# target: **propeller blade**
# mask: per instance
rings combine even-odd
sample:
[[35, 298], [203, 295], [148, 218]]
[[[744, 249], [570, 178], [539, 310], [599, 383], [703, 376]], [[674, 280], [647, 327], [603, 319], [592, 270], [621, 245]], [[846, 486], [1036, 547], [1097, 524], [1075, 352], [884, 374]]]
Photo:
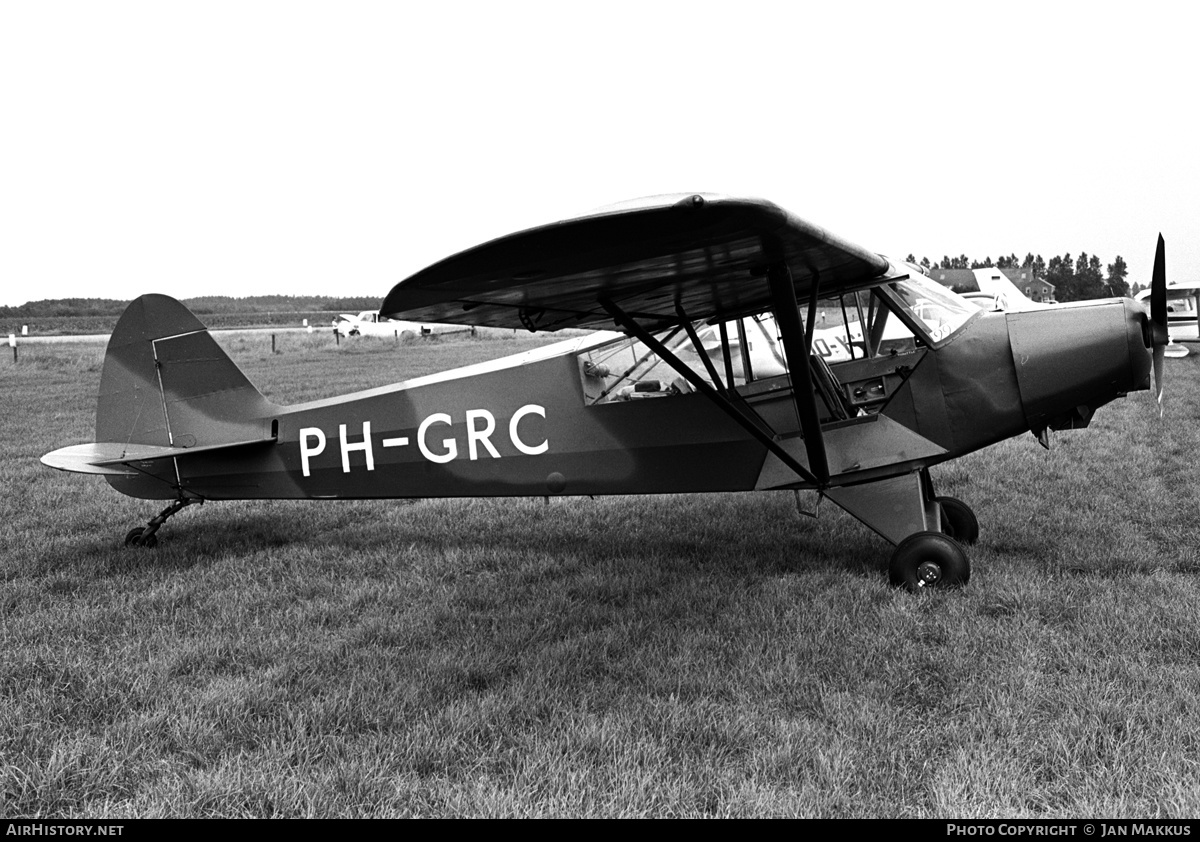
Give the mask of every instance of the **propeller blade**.
[[1164, 363], [1166, 346], [1170, 341], [1168, 326], [1166, 294], [1165, 249], [1164, 237], [1160, 233], [1158, 238], [1151, 282], [1151, 315], [1153, 346], [1153, 372], [1155, 392], [1161, 419], [1163, 415]]
[[1152, 275], [1151, 290], [1151, 319], [1154, 329], [1154, 346], [1165, 345], [1169, 340], [1167, 314], [1165, 258], [1165, 242], [1160, 232], [1158, 239]]
[[1163, 401], [1164, 385], [1164, 369], [1165, 345], [1156, 345], [1153, 350], [1153, 373], [1155, 393], [1158, 404], [1161, 419], [1164, 413]]

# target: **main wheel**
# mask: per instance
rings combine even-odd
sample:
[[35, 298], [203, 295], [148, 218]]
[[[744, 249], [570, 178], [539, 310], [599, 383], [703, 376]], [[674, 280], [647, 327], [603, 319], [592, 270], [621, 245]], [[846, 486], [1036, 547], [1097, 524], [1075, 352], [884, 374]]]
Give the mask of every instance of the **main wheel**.
[[902, 587], [913, 592], [928, 588], [951, 588], [967, 584], [970, 574], [970, 566], [965, 552], [956, 540], [940, 532], [918, 532], [904, 539], [894, 551], [889, 567], [889, 577], [893, 586]]
[[963, 544], [974, 544], [979, 538], [979, 526], [978, 521], [972, 509], [962, 501], [952, 497], [938, 497], [934, 500], [941, 506], [942, 514], [942, 531], [946, 534]]

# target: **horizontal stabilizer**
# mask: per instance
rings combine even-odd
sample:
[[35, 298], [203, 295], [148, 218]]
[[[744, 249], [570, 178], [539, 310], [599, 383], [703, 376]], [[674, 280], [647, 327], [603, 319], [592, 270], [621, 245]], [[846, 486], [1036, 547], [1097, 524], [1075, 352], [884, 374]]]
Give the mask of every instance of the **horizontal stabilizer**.
[[138, 476], [141, 472], [134, 468], [134, 464], [205, 453], [209, 453], [272, 443], [275, 439], [265, 438], [245, 441], [189, 447], [177, 447], [141, 444], [130, 444], [107, 442], [90, 443], [61, 448], [41, 457], [42, 463], [53, 468], [73, 472], [115, 476]]

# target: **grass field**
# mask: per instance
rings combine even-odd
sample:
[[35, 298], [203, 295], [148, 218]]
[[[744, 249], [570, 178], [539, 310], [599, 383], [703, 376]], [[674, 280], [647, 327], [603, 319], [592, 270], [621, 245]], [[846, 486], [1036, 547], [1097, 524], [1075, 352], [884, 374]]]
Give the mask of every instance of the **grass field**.
[[[189, 508], [164, 527], [156, 551], [122, 548], [124, 532], [158, 512], [159, 504], [120, 497], [100, 479], [46, 470], [37, 457], [55, 447], [91, 439], [102, 346], [41, 345], [0, 362], [5, 405], [0, 452], [0, 813], [7, 817], [426, 816], [1186, 817], [1200, 815], [1200, 608], [1197, 485], [1200, 356], [1167, 361], [1168, 397], [1164, 421], [1146, 392], [1101, 408], [1089, 430], [1055, 435], [1049, 454], [1029, 435], [933, 470], [939, 492], [967, 500], [982, 522], [970, 586], [962, 591], [912, 595], [887, 586], [888, 544], [829, 504], [816, 522], [799, 516], [791, 493], [632, 498], [310, 503], [218, 503]], [[260, 389], [285, 404], [335, 394], [530, 347], [529, 339], [334, 342], [323, 334], [287, 334], [272, 355], [269, 336], [222, 340]]]

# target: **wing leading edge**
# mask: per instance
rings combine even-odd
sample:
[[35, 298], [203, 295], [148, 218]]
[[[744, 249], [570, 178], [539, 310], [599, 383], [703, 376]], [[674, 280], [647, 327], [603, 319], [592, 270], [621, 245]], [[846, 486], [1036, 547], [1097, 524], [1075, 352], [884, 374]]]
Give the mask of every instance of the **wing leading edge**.
[[763, 200], [693, 194], [651, 201], [647, 204], [575, 218], [515, 233], [453, 255], [398, 283], [385, 299], [379, 313], [385, 317], [534, 330], [612, 327], [612, 316], [603, 303], [609, 300], [650, 328], [680, 321], [680, 310], [690, 319], [732, 317], [765, 309], [772, 303], [767, 268], [782, 262], [789, 267], [798, 299], [805, 298], [816, 279], [823, 294], [872, 286], [889, 271], [887, 259], [841, 239]]

